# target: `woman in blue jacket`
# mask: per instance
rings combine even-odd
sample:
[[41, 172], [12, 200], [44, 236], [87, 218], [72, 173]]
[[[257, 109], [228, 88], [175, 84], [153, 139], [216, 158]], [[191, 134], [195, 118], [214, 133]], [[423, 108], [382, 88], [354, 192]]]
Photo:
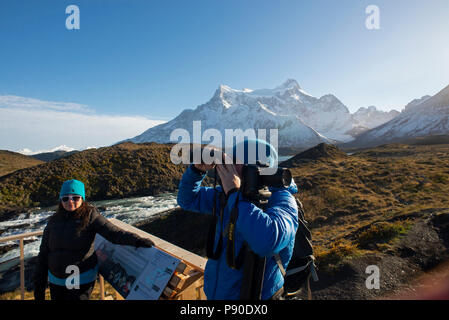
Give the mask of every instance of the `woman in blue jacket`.
[[[282, 296], [284, 279], [273, 255], [279, 254], [285, 270], [292, 255], [295, 236], [298, 225], [298, 209], [293, 194], [298, 191], [294, 181], [288, 188], [278, 189], [270, 188], [272, 193], [265, 211], [259, 208], [242, 196], [239, 190], [241, 184], [239, 171], [242, 166], [230, 164], [217, 164], [217, 170], [221, 180], [222, 187], [200, 187], [206, 171], [212, 169], [215, 165], [195, 164], [188, 167], [183, 176], [179, 186], [178, 197], [178, 204], [185, 210], [207, 214], [211, 214], [215, 204], [215, 210], [219, 213], [219, 193], [225, 193], [226, 203], [221, 217], [216, 224], [214, 250], [218, 250], [220, 241], [223, 248], [216, 259], [208, 259], [205, 270], [204, 281], [204, 291], [208, 299], [239, 299], [243, 275], [242, 269], [231, 268], [227, 263], [226, 254], [226, 249], [229, 244], [226, 237], [225, 229], [229, 222], [232, 208], [236, 205], [239, 213], [235, 226], [235, 251], [237, 255], [245, 241], [258, 256], [267, 257], [261, 297], [263, 300], [270, 299], [277, 299]], [[252, 143], [256, 143], [256, 161], [257, 159], [257, 148], [265, 147], [271, 166], [277, 159], [277, 153], [271, 145], [261, 140], [244, 140], [245, 158], [244, 163], [248, 164], [248, 150], [255, 150], [247, 146]], [[238, 146], [234, 146], [234, 156]]]

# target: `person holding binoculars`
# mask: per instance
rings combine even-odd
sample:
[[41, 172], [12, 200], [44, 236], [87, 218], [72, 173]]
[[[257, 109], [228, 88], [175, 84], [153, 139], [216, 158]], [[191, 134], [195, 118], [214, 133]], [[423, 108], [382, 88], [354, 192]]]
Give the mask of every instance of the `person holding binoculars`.
[[[184, 210], [208, 214], [212, 214], [214, 218], [209, 230], [207, 250], [208, 259], [205, 270], [204, 281], [204, 291], [208, 299], [263, 299], [282, 299], [284, 279], [276, 257], [280, 257], [280, 262], [285, 270], [291, 258], [298, 224], [298, 208], [293, 194], [299, 192], [288, 170], [280, 168], [271, 176], [262, 176], [260, 171], [267, 167], [272, 168], [277, 162], [277, 152], [270, 144], [262, 140], [245, 140], [233, 148], [233, 159], [224, 153], [218, 164], [192, 164], [188, 166], [181, 179], [177, 199], [179, 204]], [[218, 174], [214, 177], [220, 181], [220, 186], [202, 187], [201, 184], [207, 172], [213, 169]], [[271, 194], [268, 199], [261, 196], [263, 187], [267, 187]], [[266, 159], [260, 159], [259, 150], [265, 150]], [[236, 155], [237, 150], [244, 150], [243, 155]]]

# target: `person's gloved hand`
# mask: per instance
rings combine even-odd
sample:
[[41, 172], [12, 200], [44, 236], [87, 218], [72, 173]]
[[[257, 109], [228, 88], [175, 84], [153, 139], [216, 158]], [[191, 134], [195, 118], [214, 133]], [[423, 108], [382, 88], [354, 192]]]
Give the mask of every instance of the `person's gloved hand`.
[[154, 242], [151, 240], [147, 238], [141, 238], [136, 241], [135, 247], [150, 247], [154, 246]]

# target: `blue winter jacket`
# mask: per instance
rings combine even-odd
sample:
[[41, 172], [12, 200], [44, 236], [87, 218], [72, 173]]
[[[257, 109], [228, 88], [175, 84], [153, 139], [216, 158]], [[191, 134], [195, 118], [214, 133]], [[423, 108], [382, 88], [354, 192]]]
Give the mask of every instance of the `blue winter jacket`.
[[[293, 181], [288, 189], [269, 189], [273, 193], [269, 199], [267, 209], [263, 211], [245, 199], [238, 192], [230, 193], [223, 215], [223, 223], [218, 222], [216, 227], [215, 248], [220, 237], [223, 237], [223, 232], [229, 221], [231, 211], [239, 195], [240, 199], [238, 205], [239, 214], [236, 223], [235, 241], [236, 255], [240, 252], [243, 242], [246, 241], [252, 250], [260, 256], [267, 257], [262, 293], [262, 300], [268, 299], [283, 286], [284, 280], [273, 255], [279, 254], [285, 269], [292, 256], [295, 236], [298, 225], [298, 209], [293, 194], [298, 192], [296, 185]], [[209, 259], [206, 265], [204, 277], [204, 291], [208, 299], [220, 300], [231, 299], [239, 299], [242, 280], [242, 270], [231, 269], [227, 264], [226, 258], [227, 238], [223, 238], [223, 249], [218, 260]], [[185, 210], [207, 214], [211, 214], [214, 203], [214, 193], [223, 192], [221, 188], [201, 187], [201, 183], [205, 176], [198, 173], [188, 167], [184, 174], [180, 183], [177, 200], [179, 205]], [[219, 196], [217, 193], [216, 210], [219, 214]]]

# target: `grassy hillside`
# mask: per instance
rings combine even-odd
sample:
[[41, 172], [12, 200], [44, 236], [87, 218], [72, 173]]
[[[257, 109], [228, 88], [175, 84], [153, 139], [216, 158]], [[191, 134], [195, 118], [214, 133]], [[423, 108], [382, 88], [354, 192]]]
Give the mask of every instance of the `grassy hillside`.
[[[449, 218], [449, 145], [416, 145], [390, 144], [363, 151], [349, 156], [343, 156], [335, 151], [327, 157], [316, 157], [316, 159], [302, 162], [296, 159], [297, 166], [292, 168], [293, 175], [301, 191], [298, 197], [304, 205], [312, 230], [318, 264], [321, 271], [331, 276], [322, 278], [324, 283], [342, 279], [341, 286], [335, 285], [333, 291], [323, 285], [316, 288], [323, 290], [322, 296], [326, 297], [342, 289], [349, 280], [356, 281], [359, 291], [352, 287], [353, 293], [347, 292], [347, 298], [362, 298], [371, 297], [377, 293], [364, 288], [363, 278], [366, 265], [373, 264], [379, 265], [392, 274], [391, 280], [383, 279], [384, 286], [397, 287], [398, 283], [409, 277], [413, 277], [420, 271], [427, 271], [448, 258], [449, 238], [448, 222]], [[340, 276], [332, 278], [336, 271]], [[362, 279], [355, 280], [355, 275]]]
[[294, 177], [301, 191], [300, 198], [308, 209], [309, 219], [323, 222], [329, 219], [336, 219], [336, 216], [348, 219], [355, 214], [363, 214], [365, 218], [384, 216], [394, 216], [432, 208], [449, 208], [449, 145], [435, 146], [416, 146], [393, 144], [370, 149], [345, 157], [323, 157], [316, 160], [307, 161], [291, 169]]
[[43, 163], [43, 161], [27, 156], [23, 155], [22, 154], [4, 150], [0, 150], [0, 177], [8, 174], [17, 170], [35, 166], [39, 164]]
[[0, 178], [0, 211], [10, 208], [38, 206], [48, 206], [56, 204], [62, 182], [68, 179], [77, 179], [85, 182], [87, 199], [94, 200], [135, 196], [153, 195], [166, 191], [175, 191], [185, 168], [181, 165], [174, 165], [170, 160], [170, 155], [171, 146], [152, 143], [148, 144], [141, 144], [125, 143], [119, 145], [97, 149], [90, 149], [31, 168], [18, 171], [12, 174]]

